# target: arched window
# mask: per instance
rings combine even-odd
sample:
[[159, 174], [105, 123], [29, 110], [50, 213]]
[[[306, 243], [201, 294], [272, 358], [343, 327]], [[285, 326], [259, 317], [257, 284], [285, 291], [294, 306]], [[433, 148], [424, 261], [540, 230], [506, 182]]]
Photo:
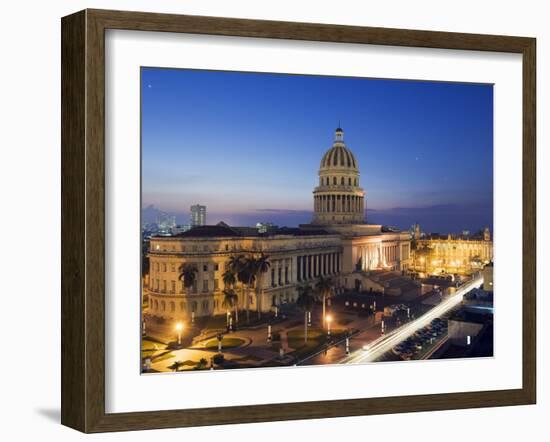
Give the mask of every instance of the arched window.
[[333, 177], [333, 184], [336, 185], [337, 183], [337, 178], [335, 177]]
[[161, 301], [161, 311], [164, 311], [162, 312], [166, 311], [166, 306], [165, 301]]
[[349, 178], [349, 183], [350, 187], [352, 184], [352, 180], [353, 179]]
[[170, 312], [175, 312], [175, 305], [174, 301], [171, 301], [170, 304]]
[[342, 177], [341, 180], [341, 185], [344, 185], [345, 184], [344, 179], [344, 177]]
[[181, 312], [185, 312], [186, 309], [185, 302], [181, 301], [183, 302], [180, 302], [180, 310]]

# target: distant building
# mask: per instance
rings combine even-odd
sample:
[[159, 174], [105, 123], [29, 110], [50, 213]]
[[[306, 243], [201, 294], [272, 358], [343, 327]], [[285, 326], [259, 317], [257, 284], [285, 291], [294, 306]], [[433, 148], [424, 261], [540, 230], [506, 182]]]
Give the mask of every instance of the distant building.
[[192, 206], [191, 205], [190, 211], [191, 209], [191, 227], [199, 226], [203, 226], [206, 225], [206, 206], [197, 204]]
[[267, 233], [270, 231], [271, 231], [278, 227], [276, 226], [270, 222], [258, 222], [256, 225], [256, 227], [259, 233]]
[[416, 271], [431, 274], [469, 274], [475, 271], [479, 271], [493, 260], [493, 246], [489, 229], [487, 228], [479, 235], [466, 237], [460, 236], [432, 234], [417, 241], [417, 246], [413, 254], [413, 267]]
[[186, 225], [178, 225], [171, 229], [171, 233], [174, 235], [175, 235], [186, 232], [187, 231], [191, 229], [191, 226], [188, 224], [184, 224]]
[[164, 232], [171, 232], [171, 229], [175, 227], [176, 223], [175, 217], [176, 216], [161, 212], [157, 215], [157, 223], [159, 231]]
[[413, 225], [413, 236], [414, 240], [420, 240], [421, 236], [421, 234], [420, 225], [417, 223]]

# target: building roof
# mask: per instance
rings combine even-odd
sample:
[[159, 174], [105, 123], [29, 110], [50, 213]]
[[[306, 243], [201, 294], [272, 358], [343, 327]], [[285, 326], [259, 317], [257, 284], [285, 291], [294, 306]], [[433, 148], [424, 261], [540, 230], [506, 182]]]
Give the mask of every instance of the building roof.
[[263, 237], [269, 237], [277, 235], [305, 236], [330, 235], [331, 233], [323, 229], [305, 229], [285, 227], [275, 228], [261, 234], [258, 229], [253, 227], [232, 227], [222, 222], [216, 225], [196, 226], [187, 231], [171, 236], [173, 238], [204, 238], [227, 237], [248, 237], [252, 236]]
[[196, 226], [187, 231], [174, 235], [174, 237], [183, 238], [194, 238], [217, 237], [227, 237], [242, 236], [238, 231], [226, 225], [214, 225]]

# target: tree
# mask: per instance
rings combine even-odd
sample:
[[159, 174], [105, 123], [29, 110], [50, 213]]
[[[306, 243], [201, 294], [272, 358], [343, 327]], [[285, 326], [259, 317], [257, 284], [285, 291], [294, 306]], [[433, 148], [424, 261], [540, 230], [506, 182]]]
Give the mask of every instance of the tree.
[[198, 363], [194, 368], [195, 370], [199, 370], [207, 368], [208, 362], [205, 358], [201, 358]]
[[312, 310], [314, 303], [315, 299], [313, 295], [313, 288], [308, 284], [297, 286], [298, 296], [296, 302], [297, 306], [304, 312], [304, 340], [307, 344], [308, 328], [308, 313]]
[[229, 268], [222, 274], [222, 279], [224, 284], [225, 290], [223, 291], [225, 296], [226, 290], [231, 290], [234, 296], [233, 303], [233, 307], [235, 311], [235, 323], [238, 323], [238, 297], [237, 293], [233, 290], [237, 282], [237, 279], [234, 272]]
[[198, 269], [196, 265], [192, 263], [183, 263], [179, 268], [179, 280], [181, 280], [185, 289], [188, 290], [193, 287], [197, 279]]
[[258, 318], [260, 318], [261, 312], [261, 308], [260, 301], [263, 297], [263, 275], [269, 271], [270, 267], [269, 257], [262, 253], [259, 257], [255, 259], [255, 262], [253, 267], [255, 271], [256, 287], [256, 301], [258, 314]]
[[227, 288], [223, 290], [224, 298], [222, 302], [222, 307], [226, 309], [227, 315], [227, 320], [229, 320], [229, 313], [231, 309], [235, 308], [238, 298], [236, 292], [231, 288]]
[[325, 320], [326, 318], [326, 300], [331, 297], [334, 291], [334, 280], [330, 277], [320, 276], [315, 284], [315, 288], [317, 292], [322, 299], [322, 322], [323, 330], [326, 326]]
[[[236, 279], [235, 285], [237, 281], [241, 284], [241, 298], [245, 298], [245, 285], [247, 281], [246, 268], [246, 260], [245, 256], [241, 254], [242, 255], [233, 255], [229, 258], [228, 263], [228, 270], [233, 273]], [[239, 303], [237, 300], [237, 310]]]
[[185, 364], [181, 361], [177, 360], [171, 366], [167, 367], [175, 372], [179, 371], [179, 369]]

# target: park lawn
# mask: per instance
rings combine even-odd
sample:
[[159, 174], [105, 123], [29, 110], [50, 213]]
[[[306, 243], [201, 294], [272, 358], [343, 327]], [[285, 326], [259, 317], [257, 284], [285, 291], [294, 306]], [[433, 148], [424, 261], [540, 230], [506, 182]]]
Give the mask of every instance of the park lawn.
[[[304, 340], [304, 330], [300, 329], [290, 330], [287, 335], [288, 337], [288, 346], [295, 350], [291, 353], [297, 357], [302, 357], [319, 350], [327, 343], [327, 336], [326, 331], [318, 328], [310, 328], [308, 331], [308, 337], [307, 344]], [[340, 329], [331, 330], [332, 339], [338, 339], [346, 332]]]
[[152, 362], [155, 363], [165, 360], [170, 359], [176, 357], [170, 352], [166, 352], [154, 358], [153, 358]]
[[142, 349], [143, 351], [150, 350], [155, 351], [162, 350], [166, 349], [166, 345], [162, 343], [153, 340], [149, 338], [146, 338], [142, 339]]
[[[222, 349], [233, 348], [238, 347], [245, 343], [244, 339], [229, 337], [224, 337], [222, 340]], [[210, 349], [217, 349], [218, 347], [218, 340], [217, 338], [209, 340], [205, 345], [205, 348]]]

